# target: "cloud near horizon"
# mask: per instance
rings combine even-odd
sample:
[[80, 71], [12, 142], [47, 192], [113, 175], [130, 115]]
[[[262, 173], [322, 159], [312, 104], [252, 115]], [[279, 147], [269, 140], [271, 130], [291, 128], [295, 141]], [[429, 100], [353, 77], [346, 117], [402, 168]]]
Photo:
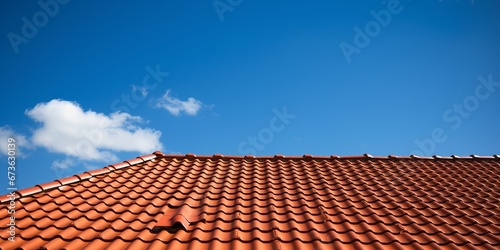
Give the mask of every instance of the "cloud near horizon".
[[44, 103], [39, 103], [32, 109], [26, 110], [26, 115], [42, 125], [34, 130], [31, 140], [33, 145], [45, 148], [51, 152], [66, 154], [69, 159], [53, 162], [53, 168], [66, 168], [74, 164], [74, 159], [88, 161], [102, 161], [113, 162], [117, 160], [116, 152], [129, 152], [150, 153], [157, 150], [162, 150], [163, 146], [160, 140], [161, 132], [150, 128], [144, 128], [139, 125], [144, 123], [141, 117], [121, 112], [112, 113], [108, 115], [90, 110], [84, 111], [78, 103], [57, 99]]

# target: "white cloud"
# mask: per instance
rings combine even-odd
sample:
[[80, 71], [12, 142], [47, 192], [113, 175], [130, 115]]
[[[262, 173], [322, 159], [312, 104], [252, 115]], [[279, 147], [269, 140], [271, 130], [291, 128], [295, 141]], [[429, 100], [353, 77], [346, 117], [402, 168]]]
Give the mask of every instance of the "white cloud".
[[29, 148], [33, 148], [32, 147], [28, 140], [25, 136], [22, 135], [17, 133], [8, 126], [2, 126], [4, 127], [0, 127], [0, 155], [7, 155], [8, 153], [8, 140], [9, 138], [13, 138], [15, 140], [14, 144], [15, 144], [16, 155], [19, 156], [25, 156], [23, 149]]
[[97, 169], [102, 168], [102, 166], [98, 166], [92, 165], [88, 163], [83, 163], [83, 167], [84, 166], [86, 170], [93, 170]]
[[[26, 110], [26, 114], [35, 121], [41, 123], [41, 127], [37, 128], [33, 133], [32, 142], [35, 146], [40, 146], [45, 148], [52, 152], [62, 153], [67, 156], [82, 160], [104, 161], [111, 162], [117, 161], [116, 152], [124, 151], [131, 152], [148, 153], [158, 150], [162, 150], [163, 146], [159, 140], [162, 132], [148, 128], [142, 128], [137, 125], [142, 123], [142, 119], [137, 116], [133, 116], [127, 113], [116, 112], [108, 115], [101, 113], [97, 113], [91, 110], [85, 111], [80, 107], [78, 103], [61, 100], [53, 100], [47, 103], [40, 103], [30, 110]], [[71, 165], [75, 160], [69, 159], [54, 162], [53, 168], [63, 168]]]
[[73, 158], [67, 158], [63, 160], [55, 160], [52, 164], [52, 168], [55, 169], [67, 169], [72, 167], [75, 163]]
[[192, 97], [189, 97], [186, 101], [182, 101], [174, 97], [170, 96], [170, 90], [167, 90], [165, 94], [159, 99], [157, 101], [155, 106], [159, 108], [164, 108], [172, 114], [178, 116], [182, 112], [188, 115], [196, 115], [201, 108], [203, 103], [199, 101]]
[[137, 92], [137, 91], [142, 95], [139, 97], [146, 97], [148, 94], [148, 92], [146, 88], [147, 87], [141, 86], [132, 85], [132, 90], [133, 92]]
[[66, 157], [65, 159], [59, 160], [55, 160], [52, 164], [51, 168], [56, 171], [61, 171], [68, 170], [75, 166], [82, 166], [87, 170], [92, 170], [103, 167], [101, 166], [97, 166], [89, 164], [89, 162], [79, 160], [73, 157]]

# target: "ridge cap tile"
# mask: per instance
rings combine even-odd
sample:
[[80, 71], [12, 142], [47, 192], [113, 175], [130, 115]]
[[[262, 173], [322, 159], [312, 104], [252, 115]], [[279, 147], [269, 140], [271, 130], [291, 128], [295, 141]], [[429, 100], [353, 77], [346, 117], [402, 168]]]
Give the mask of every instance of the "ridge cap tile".
[[116, 170], [115, 166], [111, 165], [108, 165], [102, 168], [107, 169], [110, 171], [110, 172]]
[[134, 164], [131, 164], [127, 161], [123, 161], [123, 162], [115, 164], [109, 165], [115, 169], [111, 170], [109, 171], [111, 171], [120, 169], [128, 167]]
[[61, 187], [63, 185], [71, 184], [77, 182], [81, 181], [80, 180], [80, 178], [76, 176], [72, 176], [68, 177], [60, 179], [55, 180], [55, 181], [60, 183]]
[[434, 160], [435, 158], [431, 156], [419, 156], [420, 159]]
[[[16, 192], [13, 192], [0, 196], [0, 203], [3, 203], [7, 201], [10, 201], [12, 196], [11, 193], [15, 193]], [[16, 196], [15, 199], [18, 199]]]
[[79, 178], [80, 180], [81, 181], [86, 180], [92, 177], [92, 175], [90, 173], [86, 172], [83, 173], [74, 175], [75, 176]]
[[341, 156], [340, 158], [348, 160], [349, 160], [365, 159], [370, 158], [364, 155], [352, 155], [350, 156]]
[[303, 158], [303, 156], [286, 156], [286, 159], [293, 160], [302, 160]]
[[60, 183], [55, 181], [51, 181], [53, 182], [49, 182], [41, 184], [35, 185], [39, 187], [44, 191], [46, 191], [57, 187], [60, 186]]
[[123, 161], [123, 163], [126, 163], [131, 166], [134, 165], [141, 163], [145, 162], [144, 161], [142, 158], [138, 157], [136, 157], [136, 158], [128, 160]]
[[222, 154], [213, 154], [212, 158], [224, 158], [224, 155]]
[[156, 155], [156, 157], [162, 157], [166, 155], [160, 151], [154, 151], [152, 154]]
[[408, 156], [391, 154], [386, 156], [376, 156], [366, 153], [362, 155], [338, 156], [340, 155], [320, 156], [316, 156], [309, 154], [305, 154], [301, 156], [287, 156], [279, 154], [268, 156], [240, 155], [225, 155], [221, 154], [205, 155], [197, 155], [192, 153], [184, 154], [185, 155], [177, 154], [163, 154], [162, 152], [161, 156], [169, 158], [178, 158], [183, 159], [187, 158], [204, 159], [216, 158], [233, 159], [268, 159], [281, 158], [282, 155], [283, 158], [292, 159], [308, 158], [317, 159], [359, 159], [363, 158], [378, 159], [456, 159], [476, 158], [479, 159], [493, 159], [500, 158], [500, 155], [482, 156], [477, 155], [463, 156], [453, 155], [447, 156], [435, 155], [429, 156], [417, 155], [413, 154]]
[[84, 173], [90, 174], [92, 177], [95, 176], [103, 174], [113, 172], [108, 168], [100, 168], [102, 169], [97, 169], [89, 171], [85, 171]]
[[24, 189], [17, 191], [16, 190], [17, 194], [18, 192], [19, 198], [24, 197], [38, 193], [43, 191], [43, 189], [39, 186], [35, 186], [33, 187], [32, 187]]
[[157, 155], [153, 154], [150, 154], [146, 155], [136, 157], [139, 158], [143, 160], [145, 162], [149, 161], [157, 157]]
[[481, 159], [495, 159], [495, 156], [493, 155], [491, 156], [480, 156]]

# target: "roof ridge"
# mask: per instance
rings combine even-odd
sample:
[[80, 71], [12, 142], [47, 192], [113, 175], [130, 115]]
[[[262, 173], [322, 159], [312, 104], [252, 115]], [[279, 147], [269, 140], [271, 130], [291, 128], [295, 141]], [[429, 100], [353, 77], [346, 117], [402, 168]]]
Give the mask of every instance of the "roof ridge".
[[286, 156], [281, 154], [277, 154], [273, 156], [235, 155], [225, 155], [221, 154], [207, 155], [197, 155], [192, 153], [182, 154], [165, 154], [159, 151], [153, 152], [157, 157], [166, 158], [190, 158], [207, 159], [211, 158], [232, 159], [296, 159], [428, 159], [432, 160], [451, 159], [500, 159], [500, 155], [498, 154], [493, 155], [489, 156], [481, 156], [473, 154], [466, 156], [460, 156], [456, 155], [444, 156], [437, 155], [429, 156], [420, 156], [416, 155], [402, 156], [393, 155], [383, 156], [374, 156], [370, 154], [366, 153], [362, 155], [341, 156], [337, 155], [323, 156], [314, 156], [310, 154], [305, 154], [302, 156]]
[[55, 181], [35, 185], [35, 186], [19, 190], [13, 191], [10, 193], [0, 196], [0, 204], [11, 199], [11, 193], [16, 193], [16, 199], [46, 191], [66, 185], [76, 183], [90, 178], [96, 176], [103, 174], [109, 173], [123, 168], [132, 166], [141, 163], [154, 159], [159, 155], [157, 151], [152, 154], [143, 155], [132, 159], [127, 160], [114, 164], [108, 165], [100, 169], [96, 169], [91, 171], [86, 171], [80, 174], [76, 174], [72, 176], [62, 178], [54, 180]]

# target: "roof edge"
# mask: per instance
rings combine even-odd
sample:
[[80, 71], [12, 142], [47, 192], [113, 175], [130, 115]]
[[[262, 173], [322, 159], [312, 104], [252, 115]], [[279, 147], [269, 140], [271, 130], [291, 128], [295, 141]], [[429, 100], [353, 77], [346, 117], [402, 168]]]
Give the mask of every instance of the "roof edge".
[[149, 161], [158, 157], [160, 155], [154, 153], [141, 156], [114, 164], [106, 166], [106, 167], [89, 171], [71, 176], [66, 177], [57, 179], [51, 182], [44, 183], [35, 185], [35, 186], [19, 190], [15, 190], [10, 193], [0, 196], [0, 203], [12, 200], [12, 192], [15, 196], [15, 200], [24, 197], [46, 191], [66, 185], [78, 182], [103, 174], [112, 172], [123, 168], [128, 167], [145, 162]]

